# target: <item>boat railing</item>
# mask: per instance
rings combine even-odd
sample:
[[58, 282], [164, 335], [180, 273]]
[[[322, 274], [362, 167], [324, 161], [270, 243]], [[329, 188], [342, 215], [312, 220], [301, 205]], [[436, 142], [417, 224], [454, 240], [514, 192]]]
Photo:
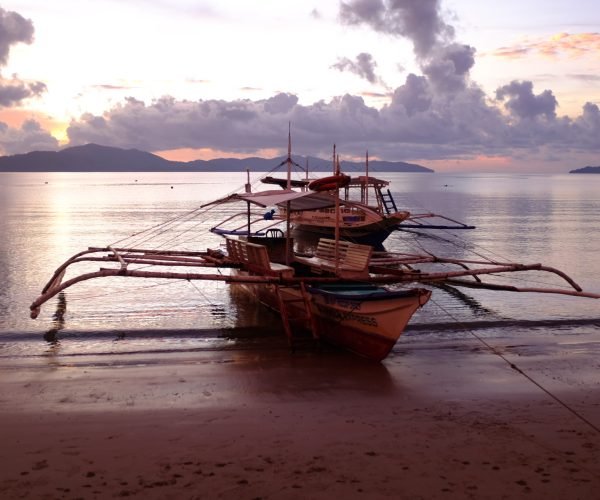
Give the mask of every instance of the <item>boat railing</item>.
[[372, 246], [356, 244], [346, 241], [338, 241], [330, 239], [322, 238], [318, 242], [315, 254], [311, 257], [296, 257], [296, 261], [309, 266], [313, 272], [317, 273], [321, 272], [332, 272], [341, 277], [350, 278], [361, 278], [368, 277], [370, 260], [373, 250]]
[[228, 255], [231, 261], [241, 264], [247, 270], [251, 272], [264, 275], [288, 278], [292, 277], [294, 273], [294, 269], [287, 265], [271, 262], [266, 246], [237, 239], [230, 238], [226, 238], [226, 246]]
[[[250, 234], [263, 235], [270, 229], [281, 225], [283, 221], [279, 218], [275, 219], [265, 219], [264, 215], [257, 216], [256, 214], [254, 219], [240, 221], [241, 217], [247, 217], [247, 212], [239, 212], [229, 217], [210, 229], [210, 231], [216, 234], [227, 235], [246, 235]], [[235, 225], [235, 227], [228, 227], [230, 226], [234, 226], [234, 224], [228, 224], [237, 219], [239, 225]], [[258, 229], [252, 229], [258, 227]]]

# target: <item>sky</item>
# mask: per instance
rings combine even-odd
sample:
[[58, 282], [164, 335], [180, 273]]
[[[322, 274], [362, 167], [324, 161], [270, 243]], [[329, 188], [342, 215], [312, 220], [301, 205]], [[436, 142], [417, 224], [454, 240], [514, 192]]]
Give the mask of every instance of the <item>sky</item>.
[[127, 0], [0, 0], [0, 154], [7, 155], [93, 143], [154, 152], [168, 159], [183, 160], [254, 156], [273, 157], [285, 153], [290, 123], [294, 154], [330, 157], [334, 142], [341, 159], [357, 160], [368, 150], [371, 159], [414, 162], [445, 172], [523, 172], [558, 173], [588, 165], [600, 165], [600, 3], [595, 0], [344, 0]]

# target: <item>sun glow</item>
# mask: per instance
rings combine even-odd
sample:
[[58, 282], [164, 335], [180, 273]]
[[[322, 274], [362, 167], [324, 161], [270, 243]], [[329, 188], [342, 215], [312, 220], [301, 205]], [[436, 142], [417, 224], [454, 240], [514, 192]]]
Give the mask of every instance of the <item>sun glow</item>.
[[466, 172], [473, 171], [498, 172], [515, 169], [515, 165], [513, 165], [513, 159], [507, 156], [489, 156], [482, 155], [469, 158], [459, 158], [452, 160], [426, 160], [424, 163], [429, 167], [441, 172]]
[[209, 148], [182, 148], [173, 150], [157, 151], [153, 153], [167, 160], [174, 161], [180, 161], [184, 162], [196, 160], [209, 160], [219, 158], [236, 158], [241, 159], [253, 156], [268, 158], [274, 158], [282, 153], [276, 149], [270, 148], [260, 149], [250, 154], [246, 153], [238, 153]]
[[55, 138], [64, 145], [68, 140], [67, 131], [68, 123], [57, 119], [44, 113], [35, 110], [18, 108], [13, 109], [5, 109], [0, 112], [0, 121], [15, 129], [20, 129], [26, 121], [31, 120], [37, 122], [43, 130], [47, 130]]

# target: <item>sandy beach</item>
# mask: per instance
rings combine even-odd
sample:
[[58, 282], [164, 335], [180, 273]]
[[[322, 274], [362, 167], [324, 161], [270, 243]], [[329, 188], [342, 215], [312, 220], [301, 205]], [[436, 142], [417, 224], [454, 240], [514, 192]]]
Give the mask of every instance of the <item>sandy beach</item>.
[[[287, 349], [127, 354], [94, 358], [43, 356], [2, 363], [0, 374], [0, 459], [0, 498], [234, 498], [238, 499], [375, 498], [495, 498], [594, 499], [600, 486], [600, 434], [472, 339], [443, 342], [408, 342], [383, 364], [371, 364], [346, 353], [309, 351], [290, 354]], [[519, 346], [502, 345], [502, 353], [596, 426], [600, 425], [599, 342], [595, 336], [572, 339], [519, 339]]]

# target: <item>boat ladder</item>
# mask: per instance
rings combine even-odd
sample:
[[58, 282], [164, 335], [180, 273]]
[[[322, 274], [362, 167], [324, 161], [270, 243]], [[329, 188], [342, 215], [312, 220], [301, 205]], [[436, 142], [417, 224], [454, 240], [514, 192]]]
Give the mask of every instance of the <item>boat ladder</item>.
[[377, 188], [379, 197], [385, 210], [387, 215], [389, 215], [398, 211], [395, 202], [391, 193], [388, 188], [385, 193], [380, 189], [382, 188]]
[[[284, 329], [291, 349], [294, 350], [299, 342], [307, 340], [315, 341], [319, 340], [317, 325], [311, 309], [311, 298], [305, 287], [304, 283], [300, 283], [300, 297], [296, 294], [291, 294], [287, 291], [293, 288], [282, 285], [276, 285], [280, 312]], [[311, 332], [311, 337], [299, 334], [299, 330], [307, 330]]]

